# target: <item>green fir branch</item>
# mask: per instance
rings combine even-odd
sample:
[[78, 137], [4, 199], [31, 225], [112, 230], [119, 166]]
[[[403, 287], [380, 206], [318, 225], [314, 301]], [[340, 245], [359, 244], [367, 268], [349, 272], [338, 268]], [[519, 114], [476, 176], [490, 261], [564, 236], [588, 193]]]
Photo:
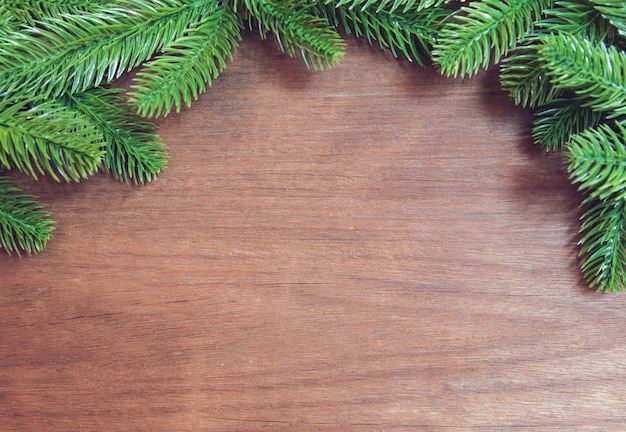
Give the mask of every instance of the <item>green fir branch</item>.
[[102, 162], [103, 168], [108, 171], [119, 180], [137, 183], [144, 183], [152, 180], [165, 168], [167, 161], [167, 155], [165, 146], [155, 132], [157, 125], [141, 120], [127, 103], [120, 100], [122, 89], [94, 88], [86, 92], [64, 96], [63, 101], [69, 107], [80, 112], [93, 123], [103, 136], [106, 143], [106, 152]]
[[110, 0], [13, 0], [3, 0], [3, 7], [10, 11], [15, 20], [22, 24], [29, 25], [36, 25], [39, 21], [44, 20], [52, 16], [59, 16], [63, 14], [73, 14], [87, 12], [95, 6], [110, 3]]
[[44, 210], [42, 205], [36, 202], [36, 197], [23, 194], [22, 190], [8, 177], [0, 175], [0, 247], [10, 254], [15, 253], [19, 256], [23, 252], [30, 254], [42, 251], [51, 237], [54, 229], [53, 220], [49, 219], [50, 213]]
[[526, 107], [537, 108], [563, 93], [561, 89], [555, 88], [550, 81], [544, 68], [545, 59], [539, 54], [538, 49], [545, 41], [543, 37], [547, 35], [559, 33], [569, 34], [588, 38], [595, 41], [603, 41], [611, 39], [611, 26], [591, 4], [578, 1], [556, 1], [553, 8], [544, 11], [545, 17], [536, 23], [534, 31], [524, 37], [523, 42], [502, 61], [500, 69], [500, 79], [502, 87], [512, 97], [516, 104]]
[[81, 14], [63, 14], [42, 20], [36, 27], [28, 27], [7, 39], [0, 40], [0, 92], [6, 95], [25, 94], [36, 94], [41, 98], [56, 97], [67, 92], [80, 92], [113, 80], [142, 63], [168, 43], [182, 35], [189, 24], [201, 18], [204, 2], [175, 0], [118, 0], [114, 4], [101, 6], [98, 10]]
[[546, 151], [554, 151], [562, 149], [572, 136], [588, 129], [597, 127], [605, 116], [587, 106], [583, 106], [581, 99], [562, 97], [550, 101], [544, 104], [536, 111], [533, 126], [532, 135], [536, 143], [541, 144]]
[[586, 0], [558, 0], [554, 2], [554, 7], [545, 11], [545, 17], [536, 23], [536, 31], [540, 34], [554, 34], [561, 33], [579, 36], [586, 37], [594, 41], [605, 41], [612, 38], [613, 27], [603, 14], [598, 11], [592, 4]]
[[566, 155], [568, 162], [568, 172], [573, 183], [578, 184], [580, 190], [585, 190], [592, 199], [606, 200], [611, 199], [626, 200], [626, 125], [622, 122], [616, 122], [614, 127], [604, 124], [592, 129], [588, 129], [572, 136], [566, 147]]
[[622, 199], [611, 199], [606, 201], [593, 199], [586, 199], [583, 204], [588, 208], [582, 217], [582, 223], [581, 232], [583, 236], [579, 242], [582, 274], [590, 287], [600, 291], [617, 292], [623, 291], [626, 286], [626, 201]]
[[613, 47], [600, 42], [593, 42], [586, 38], [565, 34], [545, 35], [542, 45], [538, 49], [544, 64], [544, 69], [550, 78], [553, 85], [557, 88], [575, 92], [577, 96], [585, 100], [584, 106], [588, 106], [597, 111], [607, 113], [607, 118], [615, 118], [626, 114], [626, 53]]
[[218, 1], [206, 1], [206, 9], [201, 20], [191, 23], [183, 35], [165, 46], [159, 56], [144, 65], [132, 84], [129, 102], [137, 107], [137, 111], [140, 115], [150, 117], [168, 115], [173, 108], [179, 113], [182, 104], [189, 107], [226, 66], [226, 60], [232, 58], [232, 53], [237, 46], [240, 38], [241, 25], [237, 15], [227, 6]]
[[474, 75], [481, 69], [485, 69], [492, 63], [496, 63], [511, 50], [515, 48], [520, 40], [533, 29], [535, 22], [547, 8], [551, 7], [552, 0], [479, 0], [458, 9], [444, 25], [439, 34], [432, 54], [434, 62], [446, 76], [462, 77]]
[[410, 61], [416, 61], [419, 65], [424, 65], [423, 57], [428, 56], [433, 45], [442, 22], [449, 15], [449, 11], [436, 7], [411, 11], [400, 11], [388, 10], [375, 11], [371, 9], [358, 9], [342, 6], [340, 1], [334, 2], [329, 0], [322, 13], [336, 26], [341, 26], [347, 34], [366, 38], [372, 45], [376, 40], [382, 49], [389, 49], [396, 58], [402, 55]]
[[404, 13], [411, 11], [420, 11], [432, 7], [436, 8], [445, 4], [452, 2], [454, 0], [325, 0], [325, 4], [331, 4], [337, 8], [345, 8], [351, 11], [364, 11], [369, 10], [375, 13], [379, 13], [385, 11], [392, 14], [397, 11]]
[[537, 50], [539, 38], [530, 38], [503, 60], [500, 66], [500, 83], [503, 90], [507, 92], [518, 106], [535, 108], [549, 102], [559, 95], [560, 91], [553, 86], [543, 68], [543, 62]]
[[4, 5], [0, 4], [0, 38], [7, 38], [16, 33], [20, 23], [16, 19], [12, 12]]
[[268, 34], [272, 34], [281, 50], [291, 57], [301, 56], [307, 67], [315, 69], [323, 69], [334, 66], [343, 57], [345, 44], [341, 37], [325, 18], [315, 15], [315, 4], [305, 0], [296, 0], [288, 2], [277, 0], [235, 0], [234, 5], [235, 10], [239, 11], [252, 25], [256, 25], [262, 37], [266, 38]]
[[626, 3], [621, 0], [589, 0], [595, 7], [595, 9], [601, 13], [603, 17], [609, 21], [618, 31], [622, 37], [626, 37]]
[[97, 170], [104, 152], [102, 135], [90, 122], [78, 113], [51, 101], [42, 102], [32, 106], [24, 102], [12, 102], [6, 99], [0, 102], [0, 164], [7, 168], [16, 168], [36, 178], [38, 174], [48, 174], [56, 180], [78, 181], [91, 175]]

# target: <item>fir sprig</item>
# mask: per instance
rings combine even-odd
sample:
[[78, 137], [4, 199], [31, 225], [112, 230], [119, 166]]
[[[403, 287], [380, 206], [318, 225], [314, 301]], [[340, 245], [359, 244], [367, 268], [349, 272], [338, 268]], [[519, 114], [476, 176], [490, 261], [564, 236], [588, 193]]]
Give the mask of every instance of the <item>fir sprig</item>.
[[532, 135], [536, 143], [540, 144], [548, 151], [553, 151], [560, 150], [570, 139], [574, 135], [596, 127], [605, 119], [603, 113], [595, 111], [590, 107], [584, 105], [584, 101], [573, 97], [564, 97], [551, 100], [543, 104], [537, 109], [535, 121], [533, 123]]
[[608, 118], [615, 118], [626, 114], [626, 53], [613, 47], [600, 42], [593, 42], [586, 38], [569, 34], [546, 35], [538, 50], [544, 65], [544, 69], [549, 77], [553, 86], [558, 89], [569, 89], [575, 92], [577, 96], [586, 100], [585, 106], [589, 106], [595, 111], [606, 112]]
[[435, 8], [451, 2], [453, 0], [326, 0], [326, 4], [333, 4], [337, 8], [351, 10], [359, 10], [361, 11], [370, 10], [377, 14], [383, 11], [392, 14], [400, 10], [405, 13], [409, 11], [420, 11], [429, 8]]
[[616, 122], [613, 127], [603, 124], [596, 128], [590, 128], [572, 136], [567, 146], [568, 169], [571, 179], [575, 184], [579, 184], [579, 189], [587, 191], [591, 199], [608, 200], [626, 200], [626, 126], [621, 122]]
[[434, 61], [446, 76], [462, 77], [474, 75], [482, 68], [487, 68], [492, 62], [496, 63], [511, 50], [515, 48], [519, 40], [533, 29], [534, 24], [544, 11], [553, 4], [551, 0], [481, 0], [470, 4], [459, 9], [440, 31], [433, 53]]
[[42, 98], [56, 97], [65, 92], [80, 92], [111, 81], [142, 63], [168, 43], [182, 35], [190, 22], [201, 18], [205, 10], [202, 2], [188, 2], [172, 0], [119, 0], [113, 6], [103, 5], [84, 13], [54, 15], [43, 19], [35, 26], [27, 26], [8, 40], [0, 40], [0, 92], [7, 95], [20, 94], [35, 94]]
[[99, 4], [105, 4], [109, 0], [65, 0], [61, 1], [39, 0], [3, 0], [2, 7], [8, 12], [12, 20], [25, 24], [36, 26], [38, 22], [43, 19], [68, 13], [73, 14], [85, 12]]
[[626, 201], [622, 199], [600, 200], [588, 199], [582, 204], [589, 209], [583, 214], [581, 231], [584, 235], [579, 242], [581, 247], [580, 254], [583, 260], [581, 269], [590, 287], [605, 291], [615, 292], [622, 291], [626, 285]]
[[66, 106], [83, 114], [99, 131], [105, 144], [105, 154], [101, 164], [104, 169], [120, 180], [137, 183], [143, 183], [153, 180], [165, 166], [167, 161], [166, 147], [155, 132], [156, 125], [143, 120], [131, 110], [130, 104], [121, 99], [124, 90], [98, 87], [85, 92], [74, 94], [68, 94], [61, 100]]
[[245, 10], [242, 14], [249, 22], [257, 27], [262, 37], [266, 38], [268, 34], [272, 34], [281, 50], [291, 57], [300, 56], [308, 66], [317, 69], [321, 69], [335, 65], [343, 55], [344, 43], [337, 31], [329, 25], [326, 19], [312, 14], [315, 10], [311, 2], [304, 0], [296, 0], [288, 2], [272, 0], [235, 0], [235, 8], [240, 11]]
[[188, 107], [199, 97], [226, 66], [226, 61], [232, 57], [232, 53], [237, 46], [241, 30], [237, 14], [230, 8], [218, 1], [207, 1], [205, 10], [201, 19], [191, 22], [181, 36], [166, 44], [161, 51], [159, 56], [145, 64], [133, 82], [129, 100], [140, 115], [150, 117], [168, 115], [173, 108], [179, 112], [183, 104]]
[[591, 3], [587, 1], [575, 0], [555, 0], [553, 7], [544, 11], [544, 17], [536, 23], [535, 28], [537, 33], [542, 34], [550, 34], [561, 33], [584, 37], [596, 41], [613, 40], [612, 34], [615, 29], [602, 13]]
[[30, 254], [42, 251], [51, 236], [55, 225], [49, 217], [50, 213], [44, 210], [42, 205], [36, 202], [36, 197], [24, 194], [22, 190], [10, 178], [0, 175], [0, 247], [10, 254], [15, 252], [18, 256], [23, 252]]
[[542, 39], [538, 37], [532, 37], [521, 44], [506, 58], [502, 60], [500, 71], [500, 82], [502, 87], [513, 99], [515, 103], [524, 107], [536, 108], [549, 102], [553, 99], [559, 96], [562, 92], [553, 86], [543, 67], [543, 63], [537, 51], [538, 46]]
[[549, 102], [554, 98], [563, 96], [563, 91], [552, 84], [545, 69], [546, 63], [539, 53], [539, 48], [550, 43], [546, 41], [545, 36], [557, 34], [570, 34], [578, 37], [600, 42], [612, 39], [611, 31], [612, 27], [592, 5], [585, 2], [577, 1], [562, 0], [554, 2], [554, 7], [543, 11], [542, 18], [535, 23], [533, 31], [525, 35], [519, 42], [517, 48], [502, 60], [500, 71], [501, 86], [507, 91], [517, 104], [526, 107], [537, 108]]
[[594, 5], [596, 10], [600, 12], [606, 20], [607, 19], [615, 27], [622, 36], [626, 36], [626, 3], [620, 0], [588, 0]]
[[394, 3], [390, 11], [380, 10], [372, 4], [370, 8], [356, 8], [354, 3], [347, 7], [340, 7], [346, 2], [327, 0], [325, 8], [321, 11], [335, 26], [343, 28], [346, 33], [366, 38], [371, 45], [376, 41], [382, 49], [389, 49], [395, 57], [402, 56], [410, 61], [415, 61], [421, 65], [425, 64], [424, 58], [429, 56], [429, 52], [435, 41], [441, 25], [449, 13], [444, 9], [436, 7], [412, 10], [397, 10], [398, 5]]
[[41, 102], [31, 106], [25, 102], [15, 102], [5, 98], [0, 104], [0, 164], [7, 168], [16, 168], [37, 178], [41, 174], [48, 174], [57, 180], [76, 181], [89, 177], [99, 168], [101, 159], [104, 154], [104, 141], [98, 130], [78, 113], [52, 101]]

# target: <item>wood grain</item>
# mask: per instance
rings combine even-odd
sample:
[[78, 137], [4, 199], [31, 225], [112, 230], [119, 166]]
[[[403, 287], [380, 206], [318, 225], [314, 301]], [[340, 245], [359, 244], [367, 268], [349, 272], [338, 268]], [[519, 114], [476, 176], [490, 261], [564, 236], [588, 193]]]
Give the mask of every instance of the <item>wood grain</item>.
[[169, 168], [154, 183], [141, 187], [120, 184], [103, 174], [79, 184], [34, 183], [17, 176], [53, 210], [58, 229], [44, 254], [28, 258], [0, 255], [0, 426], [1, 431], [251, 431], [255, 430], [348, 431], [581, 431], [621, 431], [626, 429], [626, 344], [624, 338], [626, 295], [599, 294], [586, 287], [579, 274], [576, 249], [580, 196], [567, 180], [560, 154], [545, 155], [530, 139], [531, 114], [518, 108], [502, 93], [492, 71], [464, 81], [443, 78], [435, 70], [396, 60], [361, 41], [348, 40], [347, 55], [333, 71], [308, 72], [300, 61], [284, 57], [271, 43], [248, 35], [223, 74], [192, 108], [161, 121], [161, 135], [170, 148]]

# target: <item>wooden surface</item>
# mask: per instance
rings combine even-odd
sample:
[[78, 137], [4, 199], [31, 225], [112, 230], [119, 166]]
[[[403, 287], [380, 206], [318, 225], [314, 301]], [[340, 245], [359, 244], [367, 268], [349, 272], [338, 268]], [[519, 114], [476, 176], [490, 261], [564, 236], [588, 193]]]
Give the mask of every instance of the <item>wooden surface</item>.
[[396, 60], [365, 43], [349, 40], [346, 58], [332, 71], [312, 72], [278, 52], [272, 43], [248, 35], [223, 74], [192, 108], [161, 121], [161, 134], [170, 148], [170, 166], [155, 183], [142, 187], [120, 184], [103, 174], [77, 185], [22, 181], [52, 209], [58, 226], [46, 252], [27, 259], [0, 255], [0, 431], [407, 431], [626, 430], [626, 295], [599, 294], [587, 288], [579, 276], [576, 247], [580, 197], [567, 180], [560, 155], [546, 155], [530, 141], [530, 115], [518, 108], [499, 90], [496, 74], [489, 72], [465, 81], [446, 79], [433, 70]]

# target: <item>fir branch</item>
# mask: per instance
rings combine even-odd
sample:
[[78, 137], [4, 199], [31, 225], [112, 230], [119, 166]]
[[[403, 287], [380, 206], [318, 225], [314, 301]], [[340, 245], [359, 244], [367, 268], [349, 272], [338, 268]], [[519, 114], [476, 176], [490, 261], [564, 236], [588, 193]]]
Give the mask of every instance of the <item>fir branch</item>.
[[165, 145], [161, 142], [159, 136], [153, 133], [157, 125], [141, 120], [126, 103], [120, 100], [121, 89], [94, 88], [86, 92], [72, 95], [66, 95], [62, 100], [67, 106], [80, 112], [90, 119], [95, 126], [102, 134], [106, 143], [106, 154], [102, 161], [103, 167], [119, 180], [143, 183], [153, 180], [156, 176], [166, 165], [167, 157]]
[[50, 213], [44, 210], [42, 205], [36, 202], [36, 197], [23, 194], [22, 190], [8, 177], [0, 175], [0, 247], [10, 254], [15, 253], [20, 256], [22, 251], [30, 254], [42, 251], [50, 238], [54, 229], [54, 223], [49, 219]]
[[480, 0], [458, 9], [451, 18], [442, 28], [432, 53], [434, 62], [446, 76], [462, 77], [474, 75], [482, 68], [487, 68], [492, 62], [496, 63], [511, 50], [515, 48], [524, 35], [532, 31], [535, 22], [548, 7], [552, 6], [552, 0]]
[[6, 95], [19, 94], [36, 94], [41, 98], [56, 97], [67, 92], [80, 92], [117, 78], [149, 58], [169, 42], [181, 36], [189, 24], [201, 18], [203, 2], [198, 0], [187, 2], [183, 0], [118, 0], [110, 5], [105, 5], [92, 12], [79, 14], [63, 14], [46, 18], [33, 27], [29, 27], [8, 39], [0, 40], [0, 92]]
[[589, 0], [602, 15], [606, 19], [615, 27], [617, 28], [619, 33], [622, 37], [626, 37], [626, 3], [621, 0]]
[[581, 248], [579, 254], [582, 260], [581, 265], [581, 271], [589, 286], [600, 291], [618, 292], [623, 291], [626, 286], [626, 270], [624, 265], [626, 261], [626, 201], [622, 199], [611, 199], [606, 201], [591, 199], [586, 199], [583, 204], [589, 208], [582, 217], [583, 222], [581, 229], [583, 236], [579, 242]]
[[453, 1], [451, 0], [325, 0], [326, 5], [332, 4], [337, 8], [346, 8], [351, 11], [364, 11], [369, 10], [373, 12], [378, 13], [385, 11], [389, 13], [393, 13], [400, 10], [404, 13], [411, 11], [419, 11], [433, 7], [438, 7]]
[[9, 37], [17, 31], [19, 24], [12, 12], [4, 5], [0, 3], [0, 38], [5, 38]]
[[502, 89], [506, 91], [516, 104], [525, 107], [530, 107], [534, 108], [542, 105], [557, 97], [561, 92], [552, 85], [543, 68], [543, 64], [542, 59], [537, 51], [538, 45], [538, 38], [528, 38], [525, 43], [517, 47], [515, 51], [503, 60], [500, 69], [500, 82]]
[[605, 41], [612, 38], [611, 33], [613, 29], [610, 23], [589, 1], [572, 0], [555, 1], [554, 7], [545, 11], [545, 17], [536, 24], [538, 34], [549, 34], [564, 33], [579, 36], [586, 37], [594, 41]]
[[590, 107], [582, 106], [583, 102], [579, 99], [562, 97], [563, 98], [554, 99], [541, 106], [535, 114], [536, 118], [533, 124], [533, 130], [532, 134], [535, 142], [541, 144], [546, 151], [553, 151], [561, 149], [570, 139], [573, 135], [598, 126], [604, 118], [604, 114], [593, 110]]
[[241, 30], [239, 18], [231, 9], [218, 1], [207, 1], [202, 19], [191, 24], [180, 37], [166, 45], [158, 57], [144, 65], [133, 82], [129, 102], [136, 106], [140, 115], [150, 117], [168, 115], [173, 108], [179, 113], [182, 103], [189, 107], [216, 77], [226, 65], [226, 60], [232, 58], [232, 53], [237, 46]]
[[241, 5], [245, 6], [245, 12], [240, 12], [249, 19], [249, 21], [256, 24], [262, 37], [266, 38], [268, 33], [273, 34], [280, 49], [288, 55], [294, 57], [299, 54], [307, 66], [316, 69], [322, 69], [334, 66], [344, 54], [344, 41], [327, 20], [311, 13], [314, 9], [314, 4], [306, 0], [296, 0], [288, 2], [277, 0], [235, 0], [233, 8], [237, 11], [241, 11]]
[[535, 108], [544, 104], [559, 96], [563, 92], [553, 86], [544, 69], [544, 59], [539, 55], [538, 48], [542, 45], [544, 36], [557, 33], [564, 33], [588, 38], [595, 41], [604, 41], [611, 38], [611, 26], [592, 5], [582, 1], [555, 1], [554, 7], [545, 11], [545, 17], [536, 23], [533, 33], [524, 36], [523, 42], [501, 62], [500, 77], [502, 87], [514, 99], [515, 103], [523, 106]]
[[442, 8], [433, 7], [425, 10], [407, 11], [379, 10], [367, 9], [363, 10], [342, 6], [340, 1], [328, 0], [321, 13], [328, 18], [333, 25], [342, 27], [347, 34], [353, 34], [357, 37], [365, 37], [371, 45], [377, 40], [382, 49], [389, 49], [396, 58], [401, 54], [410, 61], [416, 61], [420, 66], [424, 64], [422, 57], [429, 54], [442, 22], [450, 13]]
[[36, 25], [38, 21], [44, 20], [51, 16], [58, 16], [64, 14], [72, 14], [85, 12], [97, 5], [109, 3], [109, 0], [8, 0], [3, 0], [3, 5], [13, 16], [15, 20], [23, 24], [32, 25]]
[[626, 200], [626, 125], [621, 122], [616, 122], [614, 128], [602, 123], [598, 128], [586, 130], [572, 136], [566, 147], [566, 155], [568, 162], [568, 171], [573, 184], [579, 184], [579, 189], [587, 191], [592, 199], [609, 200]]
[[599, 112], [606, 112], [608, 118], [615, 118], [626, 114], [626, 53], [600, 42], [592, 42], [586, 38], [563, 34], [544, 36], [542, 45], [538, 49], [544, 63], [544, 68], [556, 88], [574, 91], [578, 97], [585, 99], [583, 106], [588, 106]]
[[67, 109], [52, 101], [42, 102], [30, 107], [26, 102], [14, 102], [6, 99], [0, 102], [0, 164], [7, 168], [14, 167], [37, 178], [37, 174], [49, 173], [55, 180], [78, 181], [94, 173], [99, 167], [104, 145], [101, 134], [91, 123], [76, 112]]

